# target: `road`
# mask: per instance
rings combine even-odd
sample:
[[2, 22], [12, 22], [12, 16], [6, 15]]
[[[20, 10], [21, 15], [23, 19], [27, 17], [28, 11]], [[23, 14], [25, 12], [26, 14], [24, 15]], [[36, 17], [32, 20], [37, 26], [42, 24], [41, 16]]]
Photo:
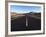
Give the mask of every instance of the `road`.
[[[29, 17], [24, 16], [13, 20], [11, 20], [11, 31], [20, 31], [31, 30], [40, 30], [41, 28], [41, 20], [39, 19], [28, 16]], [[28, 22], [28, 26], [26, 26], [26, 17], [28, 19], [27, 22]]]

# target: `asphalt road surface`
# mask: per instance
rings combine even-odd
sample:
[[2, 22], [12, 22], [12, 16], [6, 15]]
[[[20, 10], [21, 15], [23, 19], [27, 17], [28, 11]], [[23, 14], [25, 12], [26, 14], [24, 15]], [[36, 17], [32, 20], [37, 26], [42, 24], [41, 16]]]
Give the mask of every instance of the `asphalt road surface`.
[[[22, 17], [12, 20], [11, 21], [11, 31], [24, 31], [28, 30], [26, 31], [31, 30], [40, 30], [41, 28], [41, 20], [39, 19], [28, 16], [29, 17], [23, 16]], [[26, 19], [27, 17], [28, 26], [26, 26]]]

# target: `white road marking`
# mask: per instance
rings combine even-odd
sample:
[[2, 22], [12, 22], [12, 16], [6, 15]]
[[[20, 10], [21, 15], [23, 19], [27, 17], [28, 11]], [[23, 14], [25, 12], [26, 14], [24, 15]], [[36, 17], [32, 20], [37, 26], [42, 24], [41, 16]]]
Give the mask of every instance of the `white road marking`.
[[26, 27], [28, 27], [28, 20], [26, 16]]

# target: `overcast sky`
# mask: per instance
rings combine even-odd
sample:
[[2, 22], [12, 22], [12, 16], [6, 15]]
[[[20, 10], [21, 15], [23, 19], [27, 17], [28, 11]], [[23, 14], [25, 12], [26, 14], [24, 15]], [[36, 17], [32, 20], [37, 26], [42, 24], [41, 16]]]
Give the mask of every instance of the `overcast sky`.
[[21, 13], [25, 13], [34, 12], [38, 13], [41, 12], [41, 7], [39, 6], [25, 6], [15, 5], [11, 5], [10, 8], [11, 13], [12, 12]]

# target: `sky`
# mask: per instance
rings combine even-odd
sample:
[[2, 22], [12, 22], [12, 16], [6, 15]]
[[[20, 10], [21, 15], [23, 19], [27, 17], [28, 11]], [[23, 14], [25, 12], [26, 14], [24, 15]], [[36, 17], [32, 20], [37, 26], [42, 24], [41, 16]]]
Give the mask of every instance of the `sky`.
[[10, 6], [10, 10], [11, 12], [22, 13], [26, 13], [33, 12], [37, 13], [41, 12], [41, 7], [39, 6], [26, 6], [16, 5], [12, 5]]

